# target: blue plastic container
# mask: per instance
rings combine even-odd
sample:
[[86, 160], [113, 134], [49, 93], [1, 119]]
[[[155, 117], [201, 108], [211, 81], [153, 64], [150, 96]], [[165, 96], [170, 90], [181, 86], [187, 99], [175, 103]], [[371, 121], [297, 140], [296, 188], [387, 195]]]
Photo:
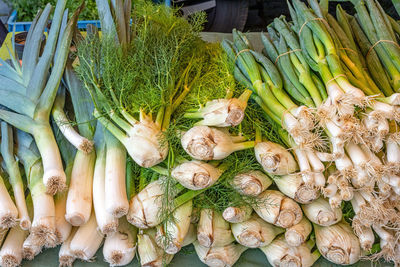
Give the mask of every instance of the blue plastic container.
[[[11, 14], [7, 22], [8, 26], [8, 31], [11, 32], [15, 31], [16, 32], [28, 31], [32, 23], [33, 22], [18, 22], [17, 19], [18, 19], [17, 12], [15, 9]], [[88, 24], [93, 25], [94, 25], [99, 28], [100, 28], [100, 21], [98, 20], [81, 20], [83, 21], [78, 21], [77, 24], [78, 29], [84, 30]], [[156, 2], [164, 2], [166, 6], [170, 6], [171, 2], [170, 0], [166, 0], [164, 1], [153, 1]]]

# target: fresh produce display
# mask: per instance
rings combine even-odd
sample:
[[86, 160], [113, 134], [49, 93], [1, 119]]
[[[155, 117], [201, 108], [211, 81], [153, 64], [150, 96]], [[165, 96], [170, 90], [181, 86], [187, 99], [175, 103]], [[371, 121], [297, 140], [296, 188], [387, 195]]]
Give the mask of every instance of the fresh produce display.
[[271, 266], [312, 266], [321, 257], [334, 264], [351, 265], [359, 261], [385, 261], [400, 265], [400, 140], [398, 126], [400, 119], [400, 24], [386, 13], [377, 0], [352, 0], [356, 14], [350, 15], [337, 3], [335, 15], [328, 13], [329, 0], [288, 1], [291, 18], [277, 17], [261, 34], [263, 51], [255, 51], [244, 33], [233, 30], [233, 39], [210, 44], [199, 37], [206, 14], [193, 14], [185, 20], [177, 9], [143, 0], [96, 0], [102, 32], [90, 25], [84, 35], [76, 29], [76, 22], [83, 5], [70, 16], [65, 0], [58, 0], [44, 48], [41, 49], [42, 36], [52, 12], [50, 5], [38, 13], [28, 34], [22, 59], [10, 52], [11, 61], [0, 61], [1, 170], [0, 175], [0, 266], [20, 266], [23, 260], [33, 260], [42, 250], [59, 246], [59, 266], [72, 266], [76, 260], [91, 262], [101, 248], [105, 262], [113, 266], [129, 265], [136, 256], [141, 266], [167, 266], [187, 245], [208, 266], [233, 266], [247, 249], [260, 249]]

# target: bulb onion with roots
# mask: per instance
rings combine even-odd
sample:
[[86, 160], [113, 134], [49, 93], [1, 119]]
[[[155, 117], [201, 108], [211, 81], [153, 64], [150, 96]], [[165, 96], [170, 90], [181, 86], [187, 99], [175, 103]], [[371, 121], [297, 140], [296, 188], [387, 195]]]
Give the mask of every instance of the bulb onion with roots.
[[289, 151], [282, 146], [278, 144], [271, 142], [260, 142], [255, 145], [254, 150], [256, 158], [263, 168], [265, 172], [272, 174], [279, 175], [284, 175], [289, 174], [295, 172], [298, 168], [297, 162]]
[[222, 247], [229, 244], [233, 242], [234, 240], [231, 229], [230, 224], [223, 219], [222, 215], [215, 211], [211, 209], [202, 209], [201, 212], [197, 230], [197, 239], [200, 244], [205, 247]]
[[184, 162], [175, 167], [171, 172], [171, 176], [175, 179], [182, 185], [187, 188], [193, 190], [198, 190], [206, 188], [212, 186], [216, 182], [223, 172], [223, 170], [208, 163], [203, 162], [195, 160], [191, 160], [193, 161]]
[[280, 192], [275, 190], [266, 190], [259, 195], [257, 203], [253, 205], [254, 211], [263, 219], [267, 222], [283, 228], [288, 228], [294, 225], [299, 223], [303, 216], [303, 213], [299, 205], [293, 200], [287, 197]]
[[232, 186], [241, 194], [248, 196], [257, 196], [265, 190], [272, 184], [272, 180], [268, 176], [262, 172], [257, 170], [246, 172], [235, 175], [231, 182]]
[[321, 197], [316, 200], [308, 204], [302, 205], [304, 213], [309, 220], [314, 223], [323, 226], [328, 226], [334, 224], [338, 222], [342, 219], [342, 212], [341, 208], [332, 208], [329, 202]]
[[225, 158], [232, 153], [236, 151], [247, 149], [254, 147], [254, 141], [239, 142], [235, 142], [235, 138], [228, 133], [218, 129], [206, 126], [194, 126], [185, 133], [183, 135], [181, 139], [181, 143], [184, 150], [193, 158], [199, 160], [220, 160]]
[[253, 248], [263, 247], [267, 245], [274, 240], [276, 236], [284, 232], [284, 229], [273, 225], [266, 222], [262, 219], [256, 214], [253, 214], [250, 219], [240, 223], [235, 223], [231, 225], [232, 232], [237, 242], [242, 245], [246, 247]]
[[233, 266], [237, 261], [240, 257], [243, 252], [247, 250], [247, 247], [241, 246], [243, 245], [231, 243], [224, 246], [214, 247], [207, 247], [202, 245], [197, 240], [193, 243], [197, 255], [202, 262], [207, 265], [213, 267], [224, 267]]
[[184, 240], [189, 230], [192, 211], [192, 201], [190, 200], [173, 211], [171, 219], [166, 219], [168, 220], [157, 227], [156, 240], [157, 245], [163, 249], [168, 254], [174, 254], [178, 253], [183, 245]]
[[125, 217], [119, 219], [117, 231], [110, 233], [106, 236], [105, 241], [103, 247], [103, 253], [105, 261], [109, 263], [111, 267], [112, 266], [124, 266], [130, 263], [133, 259], [135, 255], [136, 246], [137, 228], [128, 223]]
[[310, 267], [315, 263], [320, 256], [318, 249], [311, 253], [311, 250], [314, 245], [312, 241], [310, 242], [304, 243], [296, 247], [292, 247], [288, 244], [283, 236], [280, 236], [275, 239], [268, 245], [260, 248], [262, 252], [266, 255], [268, 261], [271, 265], [275, 267], [284, 266]]
[[351, 228], [346, 222], [341, 222], [330, 226], [321, 226], [314, 224], [315, 235], [316, 237], [316, 243], [321, 255], [331, 262], [336, 263], [334, 264], [348, 265], [356, 263], [361, 257], [361, 252], [360, 243], [358, 239], [354, 234]]

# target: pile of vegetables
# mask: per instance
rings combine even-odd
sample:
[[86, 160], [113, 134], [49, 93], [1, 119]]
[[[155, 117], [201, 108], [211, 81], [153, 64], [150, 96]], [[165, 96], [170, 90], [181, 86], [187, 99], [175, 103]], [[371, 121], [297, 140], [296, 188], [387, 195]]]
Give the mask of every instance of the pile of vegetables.
[[272, 266], [312, 266], [321, 256], [335, 264], [350, 265], [362, 260], [382, 260], [400, 264], [400, 205], [400, 140], [397, 128], [400, 120], [400, 27], [375, 0], [352, 0], [356, 13], [350, 16], [337, 4], [335, 17], [328, 13], [328, 0], [309, 0], [308, 5], [299, 0], [288, 2], [291, 20], [282, 16], [275, 19], [261, 35], [264, 49], [256, 52], [244, 33], [233, 30], [233, 41], [225, 40], [220, 44], [204, 42], [200, 37], [206, 14], [194, 14], [187, 20], [179, 16], [179, 10], [141, 0], [96, 1], [102, 30], [89, 26], [85, 35], [76, 30], [76, 22], [83, 5], [70, 16], [64, 0], [58, 0], [43, 52], [41, 48], [42, 37], [52, 10], [50, 5], [38, 13], [28, 34], [23, 56], [21, 60], [10, 51], [11, 61], [1, 61], [0, 72], [1, 165], [0, 172], [0, 266], [19, 266], [23, 259], [32, 260], [44, 249], [59, 246], [59, 266], [72, 266], [75, 260], [91, 261], [102, 245], [104, 260], [112, 266], [128, 265], [136, 256], [142, 266], [166, 266], [182, 248], [190, 245], [202, 262], [209, 266], [233, 266], [245, 250], [259, 248]]

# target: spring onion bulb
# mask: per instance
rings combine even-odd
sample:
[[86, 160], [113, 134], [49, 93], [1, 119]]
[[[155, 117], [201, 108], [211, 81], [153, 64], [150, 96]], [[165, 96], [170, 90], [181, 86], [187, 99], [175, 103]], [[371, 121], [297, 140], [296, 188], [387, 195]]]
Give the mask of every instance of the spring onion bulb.
[[246, 172], [235, 175], [231, 182], [232, 186], [241, 194], [248, 196], [257, 196], [265, 190], [272, 184], [272, 180], [268, 176], [262, 172], [257, 170]]
[[76, 153], [71, 175], [71, 179], [69, 188], [68, 193], [65, 218], [71, 225], [75, 226], [79, 226], [85, 224], [89, 220], [92, 208], [92, 190], [93, 176], [95, 160], [96, 156], [94, 151], [87, 154], [83, 152], [78, 150]]
[[60, 267], [72, 267], [74, 262], [76, 258], [73, 251], [71, 250], [70, 245], [71, 242], [75, 234], [78, 229], [77, 227], [74, 227], [71, 232], [69, 236], [62, 244], [59, 251], [59, 262]]
[[296, 247], [299, 246], [305, 242], [310, 234], [312, 230], [312, 226], [309, 220], [304, 216], [303, 216], [302, 220], [297, 224], [292, 226], [292, 227], [286, 229], [285, 235], [285, 239], [288, 245]]
[[238, 207], [230, 206], [231, 207], [227, 207], [223, 212], [222, 215], [225, 220], [231, 223], [238, 223], [243, 222], [249, 219], [252, 213], [253, 209], [249, 206], [242, 206]]
[[238, 244], [231, 243], [225, 246], [215, 247], [211, 247], [211, 248], [203, 246], [197, 241], [193, 242], [196, 252], [196, 253], [200, 260], [205, 264], [211, 267], [230, 267], [234, 265], [241, 255], [248, 248]]
[[250, 219], [240, 223], [235, 223], [231, 225], [232, 232], [237, 242], [242, 245], [246, 247], [253, 248], [263, 247], [269, 244], [278, 235], [284, 232], [284, 229], [277, 227], [266, 222], [257, 215], [253, 214]]
[[296, 202], [282, 194], [281, 192], [274, 190], [266, 190], [257, 197], [258, 199], [257, 204], [253, 205], [253, 208], [258, 215], [267, 222], [283, 228], [288, 228], [294, 225], [299, 223], [303, 215], [302, 211], [300, 207]]
[[106, 236], [105, 241], [103, 247], [103, 253], [105, 261], [109, 263], [111, 267], [112, 266], [121, 266], [128, 265], [133, 259], [135, 255], [136, 245], [136, 240], [137, 230], [135, 227], [128, 223], [125, 217], [119, 218], [118, 228], [116, 232], [111, 233]]
[[4, 229], [5, 228], [9, 228], [14, 226], [17, 224], [18, 216], [18, 210], [11, 198], [5, 185], [2, 177], [0, 175], [0, 228]]
[[157, 245], [163, 249], [168, 254], [174, 254], [178, 253], [187, 234], [190, 226], [190, 218], [192, 211], [192, 201], [190, 200], [173, 211], [171, 219], [158, 226], [157, 225], [156, 241]]
[[266, 255], [268, 261], [271, 265], [275, 267], [284, 266], [309, 267], [311, 267], [319, 257], [320, 255], [317, 250], [311, 253], [311, 245], [307, 244], [302, 244], [296, 247], [292, 247], [288, 244], [283, 236], [279, 236], [268, 245], [260, 248], [262, 252]]
[[197, 230], [197, 239], [200, 244], [205, 247], [222, 247], [229, 244], [234, 241], [234, 237], [232, 235], [230, 224], [223, 219], [222, 215], [210, 209], [202, 209], [201, 212]]
[[165, 254], [161, 248], [157, 246], [155, 239], [156, 234], [155, 229], [148, 229], [141, 233], [137, 234], [138, 242], [138, 252], [141, 266], [146, 267], [161, 267], [165, 265], [163, 264], [168, 264], [172, 259], [174, 255], [169, 254]]
[[105, 177], [104, 187], [105, 193], [105, 207], [106, 211], [115, 217], [119, 218], [127, 214], [129, 208], [129, 204], [126, 191], [125, 179], [126, 175], [126, 151], [123, 145], [110, 133], [106, 131], [105, 135], [106, 145], [106, 154]]
[[95, 136], [96, 162], [95, 163], [93, 177], [93, 205], [96, 217], [96, 219], [100, 232], [106, 235], [116, 231], [118, 224], [118, 219], [116, 218], [106, 211], [105, 206], [105, 200], [106, 202], [105, 193], [105, 177], [106, 155], [105, 142], [102, 136], [101, 124], [97, 124], [97, 130]]
[[400, 171], [400, 164], [399, 166], [400, 160], [400, 145], [399, 147], [400, 139], [400, 134], [396, 133], [391, 133], [393, 134], [390, 134], [386, 141], [386, 156], [387, 162], [386, 166], [395, 173]]
[[[25, 200], [24, 187], [18, 164], [19, 163], [15, 160], [14, 149], [13, 132], [11, 127], [4, 122], [1, 122], [1, 154], [3, 158], [5, 165], [6, 170], [9, 175], [9, 179], [12, 186], [15, 201], [18, 212], [18, 216], [19, 224], [23, 230], [29, 230], [31, 223], [28, 212]], [[10, 207], [13, 211], [12, 206]]]
[[185, 118], [200, 118], [203, 119], [195, 124], [197, 125], [201, 125], [219, 127], [226, 127], [235, 126], [239, 125], [244, 118], [247, 101], [251, 94], [251, 90], [245, 90], [242, 95], [238, 98], [222, 99], [217, 99], [207, 102], [204, 107], [199, 108], [196, 112], [183, 114]]
[[207, 126], [194, 126], [184, 134], [181, 139], [181, 143], [184, 150], [193, 158], [199, 160], [220, 160], [225, 158], [235, 151], [251, 148], [255, 145], [253, 141], [241, 142], [236, 143], [231, 135], [227, 133], [216, 128], [212, 128]]
[[80, 259], [84, 261], [91, 261], [97, 251], [100, 247], [104, 236], [99, 232], [94, 212], [93, 211], [89, 219], [85, 224], [80, 226], [74, 235], [72, 239], [70, 244], [70, 248], [73, 252], [76, 258]]
[[361, 250], [359, 240], [354, 234], [351, 228], [346, 222], [342, 222], [329, 226], [321, 226], [314, 224], [315, 235], [316, 237], [316, 242], [318, 249], [323, 257], [332, 262], [336, 264], [347, 265], [353, 264], [357, 262], [360, 258], [361, 254]]
[[28, 231], [21, 229], [18, 225], [12, 228], [11, 228], [1, 248], [0, 253], [0, 262], [1, 266], [8, 267], [15, 267], [20, 265], [22, 261], [22, 257], [23, 255], [22, 250], [24, 241], [28, 234]]
[[341, 220], [342, 216], [342, 211], [340, 208], [336, 208], [332, 209], [328, 201], [321, 197], [316, 200], [308, 204], [302, 205], [304, 213], [310, 221], [316, 224], [323, 226], [329, 226], [336, 223]]
[[295, 172], [298, 168], [296, 161], [290, 152], [280, 145], [272, 142], [260, 142], [255, 145], [254, 150], [256, 158], [263, 168], [265, 172], [278, 175], [282, 175], [289, 174]]
[[193, 160], [194, 161], [185, 162], [175, 167], [172, 171], [171, 176], [175, 179], [182, 185], [187, 188], [193, 190], [198, 190], [206, 188], [212, 186], [218, 179], [221, 175], [222, 171], [216, 167], [210, 164], [201, 161]]
[[371, 227], [363, 226], [361, 225], [358, 227], [353, 228], [359, 240], [361, 249], [362, 249], [366, 251], [372, 250], [371, 249], [375, 241], [375, 237]]
[[297, 202], [303, 204], [307, 204], [313, 201], [318, 198], [320, 194], [318, 189], [311, 185], [305, 184], [301, 175], [297, 174], [289, 174], [278, 177], [274, 177], [274, 181], [280, 191], [287, 196], [293, 199]]
[[191, 223], [189, 227], [188, 231], [183, 241], [182, 242], [182, 247], [184, 247], [191, 244], [195, 241], [197, 240], [197, 232], [196, 225], [192, 223]]
[[[129, 211], [127, 215], [127, 219], [130, 223], [139, 228], [142, 229], [153, 227], [161, 223], [161, 219], [159, 213], [162, 208], [162, 197], [165, 193], [163, 188], [163, 177], [160, 177], [159, 179], [150, 183], [141, 191], [133, 197], [130, 201]], [[169, 192], [172, 194], [174, 192]]]

